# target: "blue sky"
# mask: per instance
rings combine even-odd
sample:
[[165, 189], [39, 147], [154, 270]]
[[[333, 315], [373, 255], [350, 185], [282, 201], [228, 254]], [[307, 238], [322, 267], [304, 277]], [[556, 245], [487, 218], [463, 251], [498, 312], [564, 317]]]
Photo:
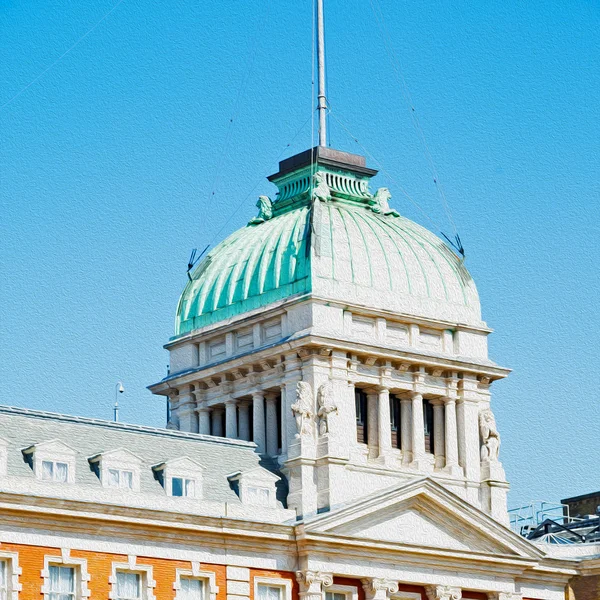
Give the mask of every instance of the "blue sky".
[[[275, 193], [264, 177], [277, 169], [277, 159], [309, 147], [311, 142], [311, 0], [182, 2], [9, 0], [0, 6], [0, 193], [1, 203], [0, 375], [3, 403], [110, 419], [116, 381], [122, 379], [127, 391], [121, 398], [122, 420], [157, 425], [164, 423], [164, 405], [144, 388], [164, 376], [168, 357], [162, 346], [172, 333], [176, 302], [185, 282], [188, 253], [243, 226], [252, 215], [258, 193]], [[371, 7], [380, 6], [435, 165], [467, 252], [467, 265], [478, 284], [486, 322], [496, 330], [489, 341], [492, 359], [514, 370], [507, 380], [494, 385], [493, 405], [502, 435], [501, 455], [511, 484], [511, 505], [535, 499], [553, 500], [598, 489], [600, 406], [596, 369], [600, 361], [599, 217], [600, 213], [600, 7], [596, 1], [473, 2], [368, 0], [350, 2], [326, 0], [329, 99], [336, 119], [330, 118], [332, 146], [362, 152], [338, 122], [342, 123], [393, 177], [380, 173], [374, 185], [390, 187], [396, 209], [425, 226], [432, 226], [398, 189], [401, 184], [436, 224], [452, 232]], [[96, 27], [56, 64], [52, 64], [98, 23]]]

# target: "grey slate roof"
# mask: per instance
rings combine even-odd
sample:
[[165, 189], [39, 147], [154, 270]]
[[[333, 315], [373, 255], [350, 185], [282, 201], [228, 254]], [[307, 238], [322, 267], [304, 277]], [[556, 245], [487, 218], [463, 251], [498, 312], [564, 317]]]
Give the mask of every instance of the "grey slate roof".
[[235, 472], [256, 469], [259, 465], [259, 458], [253, 443], [155, 428], [146, 427], [30, 410], [0, 405], [0, 437], [8, 441], [7, 475], [35, 479], [32, 469], [25, 461], [22, 452], [24, 448], [56, 438], [77, 451], [75, 475], [77, 485], [101, 489], [102, 485], [97, 476], [91, 469], [88, 458], [103, 452], [125, 448], [142, 459], [140, 494], [165, 496], [165, 491], [155, 478], [151, 467], [174, 458], [187, 457], [203, 466], [203, 500], [239, 504], [239, 498], [231, 488], [227, 476]]

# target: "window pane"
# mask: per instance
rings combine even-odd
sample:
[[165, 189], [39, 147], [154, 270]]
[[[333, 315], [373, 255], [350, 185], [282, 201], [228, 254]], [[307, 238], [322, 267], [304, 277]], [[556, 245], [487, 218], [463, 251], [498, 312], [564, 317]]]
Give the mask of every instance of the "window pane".
[[55, 481], [62, 482], [66, 482], [68, 478], [68, 466], [66, 463], [62, 463], [58, 462], [59, 463], [55, 463]]
[[268, 600], [280, 600], [281, 596], [281, 588], [272, 586], [269, 586], [268, 591]]
[[202, 600], [203, 596], [203, 583], [201, 580], [188, 578], [181, 578], [180, 583], [180, 592], [177, 597], [183, 600]]
[[117, 572], [117, 596], [119, 600], [136, 600], [141, 598], [141, 577], [138, 573]]
[[42, 464], [42, 479], [45, 480], [52, 480], [53, 478], [53, 463], [49, 461], [43, 461]]
[[183, 482], [182, 478], [178, 478], [174, 477], [173, 479], [172, 477], [172, 495], [175, 496], [183, 496]]
[[121, 474], [121, 487], [129, 489], [132, 489], [133, 485], [133, 473], [130, 471], [122, 471]]
[[194, 495], [194, 480], [189, 479], [185, 479], [185, 496], [189, 497], [193, 497]]
[[268, 600], [268, 591], [267, 586], [258, 584], [258, 600]]
[[111, 487], [118, 487], [119, 485], [119, 471], [115, 469], [109, 469], [108, 472], [108, 485]]
[[6, 589], [7, 579], [7, 566], [6, 561], [0, 561], [0, 590], [4, 590]]

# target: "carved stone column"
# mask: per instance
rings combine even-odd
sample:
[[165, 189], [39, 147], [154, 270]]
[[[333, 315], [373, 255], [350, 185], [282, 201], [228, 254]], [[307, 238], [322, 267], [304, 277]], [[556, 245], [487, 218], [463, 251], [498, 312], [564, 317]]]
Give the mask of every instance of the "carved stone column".
[[257, 392], [252, 394], [253, 402], [253, 440], [257, 447], [257, 452], [260, 454], [264, 454], [266, 449], [265, 440], [265, 419], [264, 396], [262, 392]]
[[461, 600], [462, 594], [461, 588], [444, 585], [430, 585], [425, 587], [426, 592], [429, 600]]
[[412, 460], [412, 401], [407, 398], [402, 398], [400, 405], [401, 440], [402, 462], [404, 465], [408, 465]]
[[445, 466], [445, 456], [444, 439], [445, 435], [444, 426], [444, 405], [442, 399], [436, 399], [429, 401], [433, 406], [433, 417], [434, 421], [433, 425], [434, 441], [434, 454], [435, 460], [434, 464], [435, 468], [441, 468]]
[[193, 388], [190, 384], [180, 391], [178, 399], [178, 406], [177, 410], [179, 423], [179, 430], [187, 432], [196, 432], [198, 431], [195, 412], [196, 404]]
[[200, 406], [197, 410], [199, 421], [199, 433], [207, 435], [211, 435], [210, 417], [211, 409], [205, 406]]
[[232, 439], [237, 439], [238, 435], [237, 426], [237, 400], [234, 398], [230, 398], [225, 401], [226, 419], [226, 437]]
[[456, 404], [454, 397], [445, 397], [445, 445], [446, 465], [445, 470], [454, 475], [462, 475], [462, 469], [459, 465], [458, 460], [458, 444], [457, 427]]
[[300, 587], [299, 596], [300, 600], [323, 600], [324, 596], [323, 589], [332, 585], [333, 583], [333, 574], [306, 570], [304, 571], [296, 571], [296, 578]]
[[266, 403], [266, 451], [268, 456], [276, 456], [278, 453], [278, 434], [277, 411], [276, 405], [277, 398], [274, 394], [270, 394], [265, 397]]
[[374, 578], [370, 579], [365, 579], [361, 580], [365, 594], [366, 600], [387, 600], [391, 594], [394, 594], [398, 592], [399, 586], [397, 581], [379, 578]]
[[391, 432], [390, 399], [389, 390], [386, 388], [380, 388], [378, 394], [378, 437], [379, 457], [384, 459], [390, 456], [392, 447]]
[[378, 393], [372, 389], [367, 392], [367, 426], [368, 430], [367, 435], [369, 454], [369, 458], [377, 458], [379, 454], [379, 445], [378, 432], [379, 428], [378, 423]]
[[249, 414], [250, 402], [246, 400], [238, 402], [239, 428], [238, 434], [240, 439], [246, 441], [250, 441], [250, 427]]
[[214, 407], [211, 414], [212, 420], [212, 430], [211, 432], [213, 436], [223, 437], [223, 411], [222, 407]]
[[411, 398], [412, 404], [411, 410], [412, 414], [412, 466], [418, 470], [425, 470], [425, 445], [424, 426], [423, 403], [423, 396], [419, 393], [413, 393]]

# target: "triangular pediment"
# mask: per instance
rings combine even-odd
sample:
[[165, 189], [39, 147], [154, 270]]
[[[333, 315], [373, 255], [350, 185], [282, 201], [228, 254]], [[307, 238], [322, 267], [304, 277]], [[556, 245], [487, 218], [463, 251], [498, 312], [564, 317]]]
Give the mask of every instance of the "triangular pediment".
[[497, 555], [534, 558], [543, 554], [540, 550], [481, 511], [431, 479], [422, 479], [376, 492], [370, 497], [306, 521], [304, 527], [307, 534], [311, 533], [396, 545]]

